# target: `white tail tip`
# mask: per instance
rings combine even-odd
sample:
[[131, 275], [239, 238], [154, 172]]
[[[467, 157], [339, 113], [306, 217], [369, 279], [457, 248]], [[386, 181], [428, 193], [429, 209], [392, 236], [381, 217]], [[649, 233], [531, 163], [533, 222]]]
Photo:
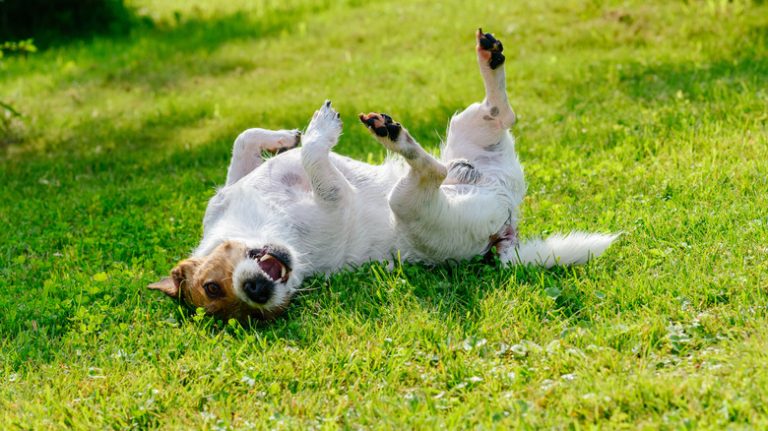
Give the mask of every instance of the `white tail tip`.
[[505, 251], [500, 257], [503, 263], [515, 265], [522, 264], [533, 264], [545, 267], [574, 265], [587, 263], [590, 259], [600, 256], [621, 234], [611, 234], [576, 232], [572, 232], [566, 235], [555, 234], [545, 239], [531, 239], [521, 244], [516, 248]]

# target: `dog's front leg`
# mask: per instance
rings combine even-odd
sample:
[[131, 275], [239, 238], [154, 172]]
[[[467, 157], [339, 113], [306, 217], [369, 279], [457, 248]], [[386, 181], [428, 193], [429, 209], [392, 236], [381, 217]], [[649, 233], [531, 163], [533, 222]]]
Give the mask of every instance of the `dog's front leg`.
[[[434, 236], [435, 232], [420, 232], [423, 228], [439, 218], [441, 214], [449, 212], [449, 202], [441, 191], [440, 186], [447, 175], [447, 168], [424, 150], [402, 126], [386, 114], [370, 113], [360, 115], [360, 119], [369, 129], [380, 143], [389, 150], [401, 155], [410, 167], [409, 172], [396, 183], [389, 197], [389, 205], [398, 223], [407, 233], [409, 237], [414, 238], [430, 234]], [[417, 239], [414, 241], [428, 248], [427, 242]]]
[[394, 121], [389, 115], [380, 113], [370, 113], [368, 114], [360, 114], [359, 118], [374, 134], [377, 140], [389, 150], [398, 153], [404, 158], [411, 168], [407, 177], [410, 181], [430, 189], [437, 189], [446, 177], [447, 173], [447, 168], [422, 148], [402, 125]]
[[263, 163], [265, 153], [275, 154], [296, 147], [300, 142], [301, 131], [295, 130], [283, 130], [275, 131], [257, 128], [244, 130], [236, 139], [233, 146], [231, 162], [228, 169], [226, 184], [231, 185], [255, 169]]
[[315, 113], [304, 136], [301, 156], [303, 166], [309, 178], [316, 201], [323, 204], [335, 205], [352, 192], [351, 186], [343, 175], [331, 162], [329, 156], [331, 150], [337, 143], [342, 130], [342, 123], [339, 115], [331, 106], [330, 101], [326, 101], [322, 107]]

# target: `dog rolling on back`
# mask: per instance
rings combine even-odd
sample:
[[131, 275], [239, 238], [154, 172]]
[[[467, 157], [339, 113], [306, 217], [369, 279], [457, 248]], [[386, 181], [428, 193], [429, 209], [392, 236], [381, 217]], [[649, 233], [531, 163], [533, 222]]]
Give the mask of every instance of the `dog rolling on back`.
[[[170, 277], [148, 286], [221, 318], [270, 319], [283, 312], [307, 275], [330, 273], [367, 262], [391, 260], [398, 256], [405, 261], [438, 264], [445, 261], [468, 259], [495, 249], [504, 264], [534, 264], [544, 266], [581, 264], [601, 254], [617, 236], [578, 232], [518, 243], [518, 210], [527, 189], [510, 130], [516, 119], [507, 99], [502, 43], [479, 29], [475, 51], [486, 93], [484, 101], [471, 105], [452, 118], [439, 160], [426, 152], [400, 123], [383, 113], [359, 114], [360, 121], [387, 150], [400, 156], [375, 167], [331, 152], [343, 130], [340, 117], [328, 101], [315, 113], [303, 136], [296, 130], [248, 129], [236, 138], [225, 186], [212, 198], [205, 213], [203, 238], [191, 257], [176, 265]], [[264, 161], [264, 152], [280, 153]]]

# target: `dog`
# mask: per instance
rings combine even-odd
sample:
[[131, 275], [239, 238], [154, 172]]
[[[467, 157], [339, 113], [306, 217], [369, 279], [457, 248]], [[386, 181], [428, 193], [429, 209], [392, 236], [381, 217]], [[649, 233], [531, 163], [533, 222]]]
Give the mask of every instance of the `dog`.
[[268, 320], [282, 314], [306, 277], [315, 274], [327, 274], [372, 261], [404, 261], [431, 264], [467, 259], [495, 251], [504, 265], [533, 264], [544, 266], [581, 264], [603, 252], [618, 237], [614, 235], [578, 232], [518, 243], [518, 211], [527, 188], [510, 129], [517, 119], [507, 99], [503, 44], [492, 35], [479, 29], [476, 35], [476, 53], [486, 98], [453, 116], [438, 160], [423, 149], [402, 125], [383, 113], [360, 114], [359, 118], [377, 141], [395, 155], [376, 167], [331, 152], [342, 131], [342, 121], [328, 100], [315, 112], [304, 134], [296, 130], [247, 129], [235, 139], [225, 186], [210, 200], [203, 218], [203, 238], [191, 257], [179, 263], [171, 272], [171, 276], [148, 286], [222, 319]]

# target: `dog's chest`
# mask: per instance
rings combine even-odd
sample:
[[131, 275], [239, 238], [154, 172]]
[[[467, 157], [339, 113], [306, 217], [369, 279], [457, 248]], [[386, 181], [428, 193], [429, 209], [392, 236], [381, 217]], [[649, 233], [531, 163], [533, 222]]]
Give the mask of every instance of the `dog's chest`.
[[[333, 163], [354, 189], [354, 193], [342, 202], [332, 206], [319, 204], [312, 194], [310, 181], [298, 158], [287, 153], [270, 160], [237, 183], [220, 191], [210, 202], [206, 216], [204, 237], [214, 237], [235, 232], [242, 240], [264, 242], [277, 241], [288, 244], [304, 257], [314, 271], [326, 272], [335, 270], [346, 265], [391, 258], [396, 242], [387, 197], [399, 173], [388, 168], [376, 167], [332, 154]], [[204, 238], [203, 242], [215, 242], [215, 238]]]

